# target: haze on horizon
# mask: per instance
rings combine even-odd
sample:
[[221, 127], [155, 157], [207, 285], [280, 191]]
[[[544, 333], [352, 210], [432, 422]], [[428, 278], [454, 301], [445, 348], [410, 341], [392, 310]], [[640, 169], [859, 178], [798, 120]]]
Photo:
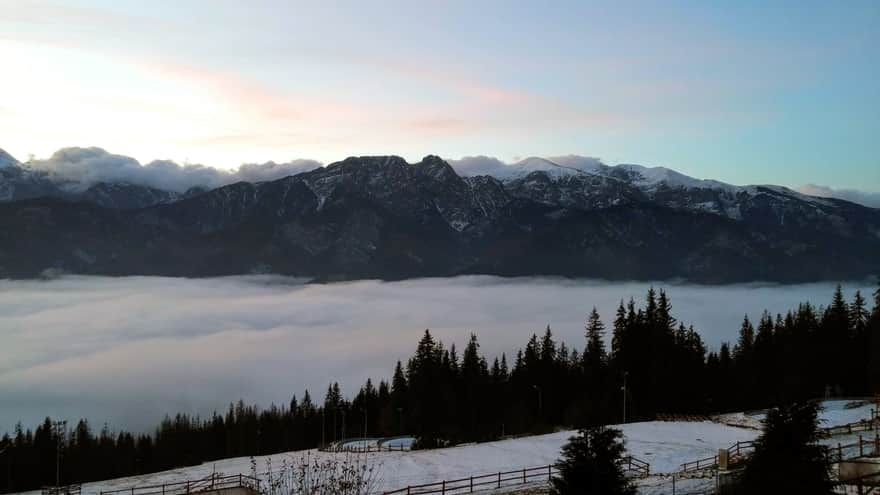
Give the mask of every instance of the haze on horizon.
[[606, 162], [666, 166], [692, 176], [739, 184], [774, 184], [880, 192], [880, 162], [874, 139], [880, 134], [880, 65], [880, 5], [870, 0], [833, 4], [825, 2], [742, 2], [732, 5], [686, 2], [664, 3], [538, 2], [384, 2], [380, 5], [346, 1], [331, 8], [318, 2], [119, 2], [104, 0], [0, 0], [0, 52], [5, 74], [0, 83], [0, 147], [22, 160], [32, 154], [41, 159], [66, 146], [96, 146], [146, 162], [159, 158], [229, 169], [244, 163], [312, 159], [326, 163], [351, 155], [398, 154], [412, 161], [430, 153], [450, 158], [488, 154], [509, 163], [519, 157], [576, 154], [599, 157]]

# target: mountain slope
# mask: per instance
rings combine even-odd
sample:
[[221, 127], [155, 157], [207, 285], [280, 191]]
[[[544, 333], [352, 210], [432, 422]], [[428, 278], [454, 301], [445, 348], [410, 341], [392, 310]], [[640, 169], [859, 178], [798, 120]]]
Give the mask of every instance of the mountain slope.
[[[109, 207], [44, 198], [0, 204], [0, 277], [33, 277], [50, 268], [90, 274], [208, 276], [268, 271], [323, 279], [396, 278], [482, 273], [506, 275], [553, 275], [632, 279], [682, 278], [699, 282], [798, 281], [859, 277], [880, 272], [880, 211], [841, 201], [810, 198], [779, 187], [721, 188], [672, 186], [662, 181], [646, 190], [635, 178], [617, 176], [623, 170], [551, 174], [541, 169], [516, 178], [460, 177], [445, 161], [430, 155], [414, 165], [398, 157], [354, 157], [315, 170], [271, 182], [235, 184], [178, 198], [150, 197], [151, 206], [142, 209], [102, 198]], [[125, 199], [135, 196], [122, 185], [109, 185], [105, 188]]]

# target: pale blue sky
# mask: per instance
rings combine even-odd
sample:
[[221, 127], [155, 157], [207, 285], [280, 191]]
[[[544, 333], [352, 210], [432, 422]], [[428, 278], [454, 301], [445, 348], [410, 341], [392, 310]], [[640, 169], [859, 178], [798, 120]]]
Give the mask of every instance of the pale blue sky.
[[507, 160], [530, 155], [584, 154], [607, 161], [671, 167], [691, 175], [739, 183], [818, 184], [880, 192], [880, 2], [707, 2], [607, 2], [420, 1], [392, 2], [89, 1], [69, 2], [0, 0], [0, 146], [20, 158], [43, 157], [64, 146], [98, 146], [145, 161], [162, 158], [230, 168], [244, 162], [312, 158], [327, 162], [355, 154], [395, 153], [414, 161], [429, 152], [452, 158], [481, 153]]

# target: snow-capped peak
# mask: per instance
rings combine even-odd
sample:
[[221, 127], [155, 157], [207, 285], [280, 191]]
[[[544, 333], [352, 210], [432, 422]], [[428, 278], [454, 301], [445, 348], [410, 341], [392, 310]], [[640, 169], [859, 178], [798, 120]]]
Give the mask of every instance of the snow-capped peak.
[[496, 177], [503, 181], [508, 181], [524, 177], [533, 172], [539, 171], [544, 172], [553, 177], [561, 177], [576, 174], [584, 173], [584, 171], [572, 166], [563, 165], [545, 158], [537, 157], [529, 157], [508, 166], [508, 170], [504, 170], [502, 175]]
[[626, 171], [632, 179], [632, 183], [638, 187], [647, 188], [655, 187], [662, 184], [672, 188], [699, 189], [707, 189], [722, 190], [734, 193], [741, 189], [740, 187], [718, 181], [705, 179], [699, 179], [685, 175], [674, 170], [664, 167], [645, 167], [640, 165], [630, 164], [621, 164], [614, 167], [615, 168]]
[[2, 149], [0, 149], [0, 168], [18, 166], [21, 164], [16, 159]]

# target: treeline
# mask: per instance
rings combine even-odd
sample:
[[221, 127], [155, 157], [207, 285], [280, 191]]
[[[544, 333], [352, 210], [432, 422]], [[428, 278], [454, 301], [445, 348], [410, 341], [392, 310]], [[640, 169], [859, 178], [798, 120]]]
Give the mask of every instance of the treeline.
[[[581, 427], [622, 422], [625, 408], [626, 421], [651, 419], [662, 413], [698, 414], [764, 407], [827, 395], [866, 395], [880, 390], [880, 288], [875, 292], [872, 310], [859, 292], [847, 303], [839, 287], [825, 309], [806, 303], [784, 315], [763, 314], [755, 324], [745, 317], [736, 342], [709, 353], [699, 334], [675, 320], [667, 293], [650, 289], [642, 305], [621, 302], [609, 329], [594, 308], [586, 319], [582, 352], [556, 341], [549, 326], [540, 336], [534, 334], [519, 353], [487, 360], [473, 335], [462, 350], [440, 343], [426, 330], [409, 361], [397, 363], [390, 382], [367, 380], [354, 397], [347, 400], [337, 384], [330, 384], [321, 402], [314, 401], [308, 391], [286, 404], [262, 409], [239, 402], [207, 419], [183, 414], [165, 418], [152, 434], [112, 433], [106, 426], [97, 432], [84, 419], [69, 428], [57, 428], [49, 417], [32, 431], [18, 427], [0, 441], [0, 485], [6, 492], [26, 490], [55, 484], [57, 455], [60, 447], [60, 482], [65, 484], [151, 472], [229, 457], [259, 455], [309, 448], [348, 437], [416, 435], [421, 447], [498, 438], [505, 435], [543, 432], [559, 426]], [[611, 333], [611, 346], [605, 349], [606, 333]]]

